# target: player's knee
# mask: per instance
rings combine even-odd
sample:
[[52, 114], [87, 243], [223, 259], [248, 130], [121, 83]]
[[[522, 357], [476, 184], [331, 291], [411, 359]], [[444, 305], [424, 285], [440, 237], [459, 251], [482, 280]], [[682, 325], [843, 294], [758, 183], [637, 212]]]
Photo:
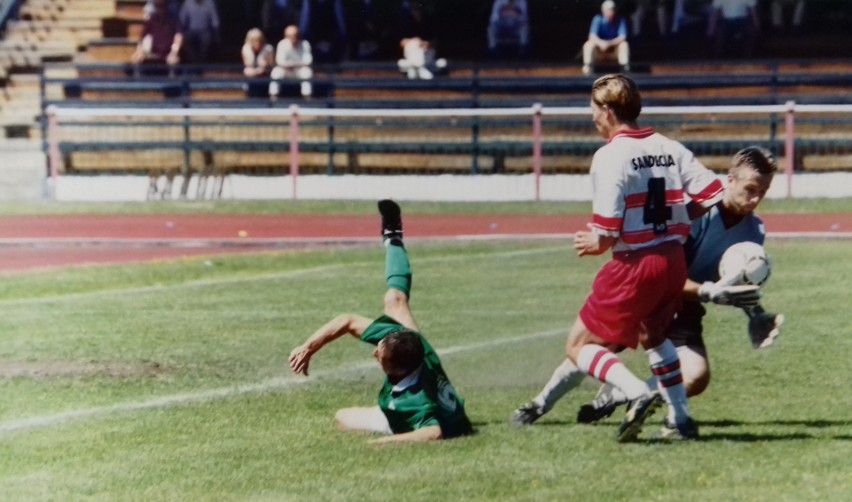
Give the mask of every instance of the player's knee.
[[393, 288], [389, 288], [386, 292], [384, 298], [385, 312], [394, 311], [400, 308], [408, 305], [408, 297], [403, 291]]
[[336, 425], [339, 429], [346, 430], [351, 428], [350, 422], [351, 410], [350, 408], [345, 408], [343, 409], [339, 409], [335, 414], [334, 420]]
[[684, 377], [684, 382], [688, 397], [693, 397], [699, 395], [704, 392], [709, 385], [710, 381], [710, 374], [709, 370], [705, 370], [704, 372]]
[[688, 397], [696, 396], [702, 393], [708, 386], [710, 382], [710, 370], [703, 359], [695, 358], [687, 364], [682, 364], [681, 368], [684, 385], [686, 389]]
[[696, 396], [702, 393], [706, 389], [709, 384], [711, 375], [708, 362], [705, 354], [703, 348], [697, 347], [683, 346], [678, 348], [678, 355], [681, 365], [681, 372], [686, 390], [688, 396]]

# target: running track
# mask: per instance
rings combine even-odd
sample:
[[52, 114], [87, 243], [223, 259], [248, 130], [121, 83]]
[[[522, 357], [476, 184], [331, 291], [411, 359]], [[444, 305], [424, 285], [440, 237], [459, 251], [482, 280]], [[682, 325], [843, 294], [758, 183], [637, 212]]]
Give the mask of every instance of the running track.
[[[324, 244], [347, 244], [377, 242], [379, 230], [379, 215], [285, 215], [65, 215], [0, 217], [0, 272], [61, 266], [169, 259], [186, 256], [258, 251]], [[588, 217], [584, 215], [405, 215], [405, 236], [411, 239], [498, 238], [568, 238], [576, 231], [585, 228]], [[771, 237], [796, 236], [850, 237], [852, 230], [852, 214], [762, 214]]]

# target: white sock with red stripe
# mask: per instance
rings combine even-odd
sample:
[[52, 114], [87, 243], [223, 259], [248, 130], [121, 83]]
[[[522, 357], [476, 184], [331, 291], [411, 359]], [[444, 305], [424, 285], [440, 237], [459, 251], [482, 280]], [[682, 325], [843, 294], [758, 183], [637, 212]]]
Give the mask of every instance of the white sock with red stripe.
[[566, 359], [555, 371], [539, 395], [532, 400], [546, 412], [550, 410], [556, 402], [568, 392], [579, 385], [585, 377], [586, 373], [578, 368], [570, 359]]
[[636, 377], [627, 369], [616, 355], [607, 349], [597, 344], [587, 344], [580, 349], [577, 360], [577, 366], [582, 370], [601, 381], [608, 383], [621, 389], [630, 400], [649, 394], [650, 390], [645, 382]]
[[663, 398], [669, 406], [668, 421], [674, 424], [683, 423], [688, 417], [687, 396], [681, 372], [681, 367], [676, 348], [670, 340], [666, 339], [663, 343], [656, 347], [646, 350], [653, 375], [657, 378], [657, 385]]

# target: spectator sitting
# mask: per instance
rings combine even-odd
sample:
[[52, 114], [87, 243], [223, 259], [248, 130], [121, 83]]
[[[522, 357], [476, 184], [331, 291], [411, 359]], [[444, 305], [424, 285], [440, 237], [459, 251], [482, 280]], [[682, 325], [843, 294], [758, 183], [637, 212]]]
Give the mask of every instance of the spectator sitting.
[[771, 7], [771, 14], [773, 29], [779, 33], [784, 30], [785, 26], [783, 20], [783, 11], [786, 6], [792, 6], [791, 30], [798, 33], [801, 29], [805, 8], [805, 0], [773, 0]]
[[591, 72], [593, 64], [601, 60], [609, 60], [616, 59], [624, 71], [629, 71], [630, 55], [627, 39], [627, 23], [624, 17], [616, 15], [615, 3], [611, 0], [605, 0], [601, 6], [601, 13], [596, 15], [591, 22], [588, 39], [583, 46], [583, 73], [588, 76]]
[[711, 7], [712, 11], [708, 25], [707, 36], [714, 40], [714, 51], [716, 56], [722, 56], [726, 51], [726, 47], [731, 40], [741, 40], [738, 44], [738, 53], [749, 58], [753, 53], [757, 35], [760, 26], [756, 8], [756, 0], [713, 0]]
[[256, 27], [247, 32], [244, 44], [241, 50], [241, 54], [244, 67], [244, 75], [254, 78], [263, 76], [269, 73], [274, 64], [275, 52], [271, 44], [266, 43], [265, 37], [262, 31]]
[[180, 63], [180, 52], [183, 41], [183, 37], [177, 19], [168, 14], [166, 0], [154, 0], [154, 10], [151, 15], [144, 23], [140, 38], [135, 50], [131, 57], [132, 63], [161, 64], [167, 64], [172, 67]]
[[[244, 44], [241, 49], [241, 55], [244, 66], [243, 74], [252, 79], [267, 76], [274, 64], [274, 59], [275, 53], [273, 47], [267, 43], [263, 32], [257, 28], [253, 28], [247, 32]], [[264, 79], [263, 81], [251, 81], [244, 85], [248, 97], [257, 98], [263, 98], [268, 97], [268, 90], [269, 86]]]
[[180, 10], [179, 17], [184, 37], [184, 62], [196, 64], [209, 63], [212, 59], [214, 47], [218, 45], [220, 24], [217, 8], [213, 0], [185, 0]]
[[433, 78], [435, 72], [442, 71], [446, 68], [447, 64], [446, 60], [442, 58], [436, 60], [434, 49], [429, 42], [417, 37], [401, 39], [400, 46], [403, 52], [403, 58], [398, 61], [398, 65], [401, 72], [405, 73], [409, 79], [419, 79], [428, 80]]
[[270, 85], [269, 92], [272, 99], [277, 99], [281, 86], [275, 81], [285, 78], [297, 78], [302, 80], [300, 89], [302, 96], [307, 97], [312, 96], [312, 85], [308, 80], [313, 77], [312, 67], [313, 59], [311, 45], [308, 41], [301, 39], [299, 29], [294, 25], [290, 25], [284, 31], [284, 37], [277, 45], [275, 60], [276, 65], [270, 74], [273, 81]]
[[526, 0], [495, 0], [491, 12], [488, 29], [488, 49], [491, 56], [513, 55], [522, 57], [527, 54], [529, 43], [529, 26], [527, 4]]

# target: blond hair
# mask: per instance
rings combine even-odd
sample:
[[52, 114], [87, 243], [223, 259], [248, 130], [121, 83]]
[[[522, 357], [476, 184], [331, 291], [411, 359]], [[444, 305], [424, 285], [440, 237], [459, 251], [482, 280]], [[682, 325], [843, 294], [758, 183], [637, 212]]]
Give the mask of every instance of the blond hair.
[[628, 77], [618, 74], [611, 74], [600, 77], [592, 85], [591, 100], [599, 106], [609, 108], [620, 122], [635, 122], [640, 114], [642, 106], [639, 91], [634, 81]]

